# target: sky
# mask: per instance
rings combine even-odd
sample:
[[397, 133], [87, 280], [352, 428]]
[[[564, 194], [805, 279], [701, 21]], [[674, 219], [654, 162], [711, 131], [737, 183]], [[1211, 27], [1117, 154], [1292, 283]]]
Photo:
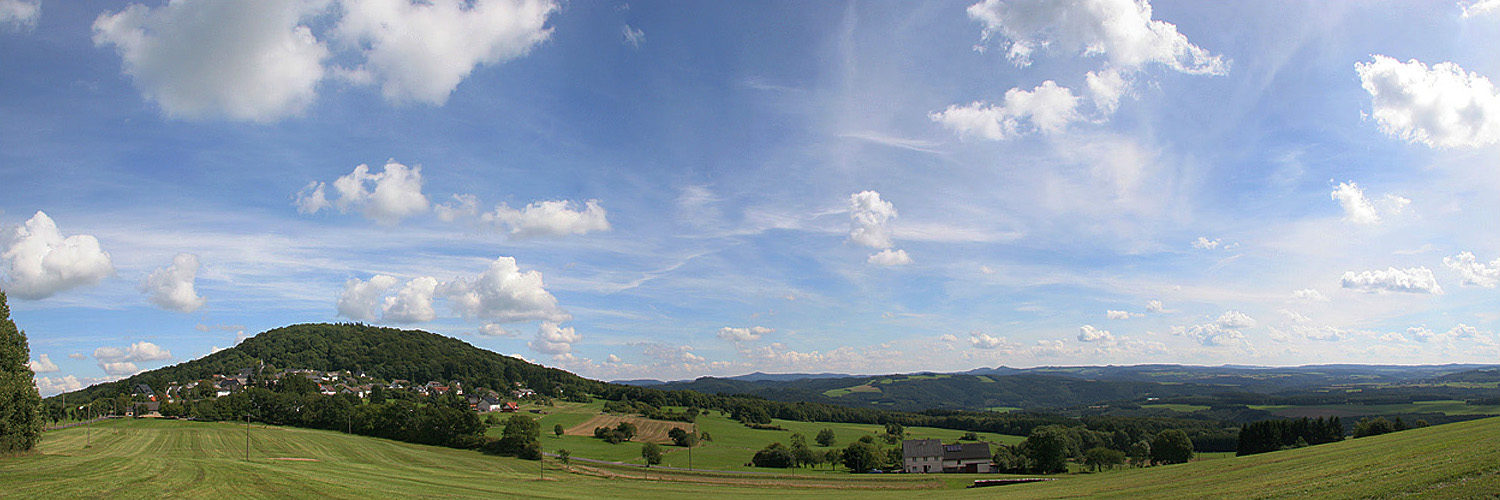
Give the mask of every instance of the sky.
[[0, 286], [29, 341], [39, 389], [49, 395], [204, 356], [272, 328], [306, 322], [355, 322], [438, 332], [491, 350], [600, 379], [682, 379], [761, 372], [901, 373], [994, 367], [1162, 363], [1234, 365], [1497, 363], [1500, 350], [1500, 1], [1196, 2], [1110, 0], [939, 2], [555, 2], [547, 0], [174, 0], [170, 2], [0, 0]]

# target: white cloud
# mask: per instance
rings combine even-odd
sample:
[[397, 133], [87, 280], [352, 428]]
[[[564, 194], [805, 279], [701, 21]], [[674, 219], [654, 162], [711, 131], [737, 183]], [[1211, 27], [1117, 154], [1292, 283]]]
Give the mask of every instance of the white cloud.
[[899, 215], [891, 202], [882, 200], [879, 193], [874, 191], [863, 191], [851, 195], [849, 200], [850, 226], [849, 240], [857, 244], [879, 249], [891, 248], [891, 231], [888, 226], [889, 220]]
[[93, 42], [98, 46], [112, 45], [122, 59], [123, 70], [147, 99], [157, 102], [169, 117], [199, 119], [222, 116], [230, 119], [267, 122], [302, 113], [315, 99], [317, 83], [325, 76], [323, 61], [330, 56], [327, 49], [302, 22], [322, 10], [321, 2], [294, 0], [176, 0], [154, 8], [134, 3], [118, 13], [102, 13], [93, 24]]
[[408, 281], [406, 285], [393, 296], [386, 297], [382, 309], [382, 320], [398, 323], [415, 323], [431, 321], [436, 318], [436, 312], [433, 306], [433, 295], [439, 283], [434, 277], [419, 277]]
[[1146, 307], [1146, 312], [1157, 313], [1167, 312], [1166, 311], [1161, 300], [1149, 300]]
[[1138, 313], [1132, 313], [1127, 311], [1117, 310], [1107, 310], [1106, 315], [1107, 319], [1114, 320], [1125, 320], [1130, 319], [1133, 317], [1139, 317], [1144, 316], [1144, 314]]
[[1189, 42], [1172, 23], [1152, 19], [1152, 8], [1146, 0], [1087, 0], [1065, 1], [1041, 0], [986, 0], [968, 7], [969, 17], [984, 24], [983, 37], [986, 41], [999, 38], [1010, 60], [1018, 66], [1029, 66], [1033, 54], [1040, 50], [1074, 53], [1086, 56], [1105, 56], [1113, 67], [1134, 68], [1155, 63], [1186, 74], [1222, 75], [1227, 73], [1229, 64], [1221, 58]]
[[1229, 328], [1248, 328], [1256, 325], [1256, 320], [1241, 312], [1231, 310], [1222, 314], [1215, 322], [1220, 325]]
[[970, 335], [970, 343], [973, 348], [990, 350], [995, 349], [1004, 349], [1008, 350], [1018, 348], [1019, 344], [1015, 343], [1004, 337], [995, 337], [984, 333], [972, 332]]
[[363, 321], [374, 321], [377, 317], [374, 310], [387, 290], [394, 286], [400, 281], [396, 277], [385, 275], [377, 275], [366, 281], [354, 277], [348, 280], [337, 302], [337, 309], [340, 316]]
[[1400, 214], [1411, 204], [1411, 200], [1401, 196], [1393, 194], [1386, 194], [1383, 198], [1383, 203], [1386, 212], [1393, 214]]
[[511, 234], [518, 237], [541, 236], [560, 236], [572, 234], [584, 234], [594, 231], [608, 231], [610, 227], [606, 213], [597, 200], [588, 200], [582, 210], [575, 209], [575, 204], [570, 201], [546, 201], [530, 203], [521, 210], [516, 210], [503, 203], [497, 206], [494, 211], [483, 215], [483, 220], [494, 224], [508, 226]]
[[614, 354], [609, 354], [606, 359], [604, 363], [614, 364], [618, 364], [623, 363], [623, 360], [618, 356]]
[[1287, 309], [1282, 309], [1278, 311], [1283, 315], [1287, 317], [1287, 319], [1293, 323], [1307, 323], [1311, 322], [1311, 319], [1305, 315], [1301, 313]]
[[149, 295], [149, 300], [163, 309], [187, 313], [195, 311], [205, 304], [206, 299], [198, 295], [195, 289], [195, 280], [200, 265], [198, 256], [190, 253], [180, 253], [173, 257], [173, 262], [170, 266], [156, 269], [141, 283], [141, 290]]
[[1490, 288], [1496, 287], [1497, 283], [1500, 283], [1500, 257], [1487, 264], [1479, 261], [1473, 254], [1467, 251], [1463, 251], [1459, 254], [1451, 257], [1445, 257], [1443, 261], [1444, 265], [1462, 277], [1461, 284], [1465, 286], [1476, 286]]
[[629, 45], [633, 48], [638, 49], [645, 39], [645, 35], [643, 31], [637, 28], [633, 28], [628, 24], [623, 26], [622, 31], [622, 42]]
[[17, 298], [33, 300], [42, 299], [72, 288], [96, 284], [115, 273], [109, 254], [102, 250], [97, 239], [90, 235], [74, 235], [64, 238], [54, 221], [43, 212], [39, 211], [26, 223], [0, 235], [0, 248], [6, 248], [0, 258], [10, 262], [9, 278], [4, 283], [4, 290]]
[[485, 322], [480, 327], [476, 333], [483, 336], [496, 337], [513, 337], [518, 336], [519, 332], [507, 329], [500, 324], [489, 322]]
[[394, 224], [405, 218], [427, 211], [429, 207], [429, 200], [421, 191], [422, 187], [421, 166], [406, 166], [391, 159], [385, 164], [382, 172], [371, 174], [366, 164], [358, 165], [352, 172], [334, 181], [333, 185], [339, 194], [339, 198], [331, 203], [327, 200], [324, 183], [315, 181], [309, 184], [294, 197], [294, 204], [300, 212], [307, 214], [315, 213], [323, 209], [337, 207], [343, 214], [353, 210], [361, 210], [367, 218], [386, 225]]
[[1080, 328], [1079, 333], [1077, 337], [1079, 341], [1084, 342], [1113, 341], [1115, 338], [1109, 331], [1098, 329], [1090, 325], [1085, 325]]
[[1068, 88], [1059, 86], [1049, 79], [1031, 91], [1014, 88], [1007, 91], [1002, 105], [991, 105], [977, 100], [965, 106], [951, 105], [944, 111], [931, 113], [928, 118], [963, 136], [975, 135], [988, 140], [1003, 140], [1035, 131], [1050, 134], [1063, 133], [1069, 124], [1084, 119], [1077, 111], [1079, 98]]
[[704, 362], [705, 358], [693, 353], [694, 348], [690, 346], [671, 346], [653, 342], [642, 344], [642, 354], [658, 363], [696, 365]]
[[939, 337], [939, 341], [947, 343], [955, 343], [959, 341], [958, 337], [952, 334], [945, 334]]
[[61, 371], [60, 369], [55, 363], [51, 361], [48, 354], [39, 354], [38, 360], [28, 361], [27, 366], [35, 373], [48, 373]]
[[35, 382], [38, 388], [40, 394], [44, 397], [49, 397], [53, 395], [80, 390], [86, 386], [85, 379], [80, 379], [72, 374], [64, 377], [35, 377]]
[[95, 350], [93, 355], [98, 361], [98, 366], [110, 375], [120, 376], [133, 374], [139, 371], [135, 363], [142, 362], [170, 360], [172, 356], [170, 351], [148, 341], [140, 341], [123, 348], [117, 347], [101, 347]]
[[451, 222], [460, 218], [477, 216], [479, 212], [478, 205], [478, 199], [475, 195], [469, 194], [452, 194], [453, 202], [436, 205], [434, 209], [436, 216], [441, 220], [445, 222]]
[[341, 3], [345, 12], [333, 32], [339, 40], [362, 49], [366, 62], [352, 73], [381, 83], [383, 96], [394, 102], [417, 101], [441, 106], [456, 88], [477, 66], [498, 64], [524, 55], [550, 37], [551, 29], [546, 27], [547, 19], [560, 8], [557, 3], [545, 0], [435, 0], [424, 2], [405, 0], [363, 0]]
[[1239, 329], [1252, 327], [1256, 324], [1255, 320], [1242, 312], [1230, 310], [1223, 313], [1213, 322], [1204, 324], [1172, 327], [1170, 332], [1174, 335], [1188, 337], [1206, 346], [1219, 346], [1238, 345], [1243, 344], [1245, 337]]
[[1329, 299], [1319, 291], [1315, 289], [1308, 288], [1306, 289], [1296, 290], [1292, 292], [1292, 299], [1305, 302], [1327, 302]]
[[912, 260], [905, 250], [899, 250], [885, 249], [878, 253], [872, 255], [867, 259], [867, 263], [882, 266], [898, 266], [911, 264]]
[[1350, 271], [1343, 274], [1341, 278], [1341, 285], [1345, 288], [1371, 293], [1399, 292], [1412, 293], [1422, 293], [1439, 295], [1443, 292], [1430, 269], [1423, 267], [1400, 269], [1392, 267], [1385, 270], [1376, 270], [1357, 273]]
[[1331, 192], [1331, 199], [1338, 201], [1346, 213], [1346, 220], [1359, 224], [1374, 224], [1381, 221], [1375, 206], [1364, 196], [1364, 191], [1352, 182], [1340, 183], [1337, 189]]
[[[1102, 69], [1086, 73], [1086, 89], [1096, 117], [1091, 119], [1102, 122], [1117, 111], [1121, 98], [1130, 94], [1137, 75], [1147, 65], [1160, 65], [1182, 73], [1198, 75], [1226, 75], [1230, 64], [1222, 58], [1188, 42], [1173, 24], [1153, 19], [1149, 2], [1129, 0], [986, 0], [968, 7], [968, 17], [983, 24], [982, 43], [975, 48], [982, 51], [992, 39], [998, 41], [1012, 63], [1021, 67], [1029, 66], [1038, 51], [1051, 51], [1088, 57], [1101, 56], [1107, 60]], [[1006, 93], [1004, 102], [999, 106], [976, 102], [963, 106], [954, 105], [929, 117], [963, 136], [974, 134], [989, 140], [1002, 140], [1035, 131], [1051, 134], [1061, 133], [1072, 122], [1090, 120], [1079, 109], [1080, 98], [1070, 89], [1049, 80], [1030, 91], [1013, 88]]]
[[560, 327], [556, 322], [546, 321], [541, 324], [534, 340], [528, 343], [528, 347], [537, 352], [556, 355], [563, 355], [571, 352], [573, 344], [582, 340], [582, 336], [577, 334], [573, 327]]
[[1210, 240], [1205, 237], [1200, 237], [1192, 243], [1193, 247], [1198, 249], [1211, 250], [1218, 248], [1222, 243], [1221, 239]]
[[537, 271], [521, 272], [513, 257], [498, 257], [483, 273], [471, 279], [458, 279], [437, 287], [437, 293], [447, 298], [451, 307], [467, 318], [477, 317], [504, 323], [538, 320], [560, 322], [571, 319], [571, 315], [558, 307], [557, 300], [544, 286], [542, 274]]
[[1462, 12], [1462, 18], [1470, 18], [1493, 14], [1500, 14], [1500, 0], [1475, 0], [1467, 2], [1459, 2]]
[[17, 28], [27, 28], [34, 27], [39, 19], [41, 14], [40, 0], [0, 0], [0, 24], [10, 23]]
[[87, 357], [84, 353], [72, 353], [67, 356], [71, 359], [80, 360], [86, 359]]
[[1373, 61], [1356, 63], [1355, 68], [1363, 86], [1372, 96], [1372, 115], [1383, 132], [1410, 142], [1441, 148], [1473, 148], [1500, 142], [1500, 92], [1487, 78], [1474, 73], [1467, 73], [1456, 64], [1447, 61], [1430, 67], [1414, 59], [1404, 63], [1383, 55], [1371, 55]]
[[759, 326], [755, 326], [747, 328], [727, 327], [721, 328], [717, 334], [718, 338], [736, 343], [760, 340], [763, 335], [774, 333], [776, 329]]

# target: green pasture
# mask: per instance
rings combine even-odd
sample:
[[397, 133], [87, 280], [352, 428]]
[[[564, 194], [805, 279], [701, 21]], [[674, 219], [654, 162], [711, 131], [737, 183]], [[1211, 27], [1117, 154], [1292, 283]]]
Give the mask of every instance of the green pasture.
[[[815, 438], [819, 431], [826, 428], [834, 431], [836, 438], [833, 448], [840, 449], [864, 435], [878, 436], [884, 432], [884, 425], [807, 422], [774, 419], [772, 425], [784, 427], [784, 431], [752, 429], [715, 411], [710, 411], [699, 416], [696, 423], [698, 432], [707, 432], [713, 439], [702, 443], [691, 451], [691, 466], [696, 469], [764, 472], [768, 470], [746, 466], [755, 452], [776, 441], [789, 446], [792, 433], [801, 433], [814, 451], [829, 449], [817, 445]], [[636, 464], [644, 464], [640, 456], [641, 443], [633, 442], [611, 444], [591, 436], [554, 436], [554, 424], [562, 424], [565, 429], [586, 421], [602, 412], [602, 403], [558, 403], [555, 407], [523, 406], [520, 414], [538, 418], [543, 434], [540, 441], [545, 452], [567, 449], [571, 456]], [[965, 431], [922, 427], [905, 428], [908, 439], [937, 438], [949, 443], [956, 442]], [[664, 465], [685, 468], [689, 466], [689, 451], [685, 448], [664, 444]], [[1019, 444], [1025, 437], [990, 433], [977, 433], [981, 440], [1003, 444]], [[833, 473], [827, 465], [816, 468], [792, 469], [780, 472], [802, 475], [824, 475]], [[490, 428], [490, 434], [498, 437], [502, 428]], [[674, 423], [690, 431], [694, 424]], [[532, 408], [549, 413], [544, 415], [531, 413]]]
[[259, 499], [478, 498], [756, 499], [841, 498], [879, 499], [1060, 498], [1177, 499], [1220, 498], [1309, 498], [1332, 499], [1381, 498], [1450, 499], [1493, 498], [1500, 489], [1500, 448], [1484, 436], [1500, 436], [1500, 418], [1491, 418], [1245, 457], [1230, 457], [1170, 466], [1065, 475], [1052, 482], [979, 489], [956, 489], [976, 477], [963, 475], [869, 475], [831, 474], [782, 476], [676, 472], [619, 467], [568, 466], [488, 456], [472, 451], [423, 446], [325, 431], [256, 426], [251, 432], [250, 460], [245, 459], [245, 427], [236, 424], [143, 420], [115, 421], [45, 433], [38, 453], [0, 459], [0, 498], [242, 498]]

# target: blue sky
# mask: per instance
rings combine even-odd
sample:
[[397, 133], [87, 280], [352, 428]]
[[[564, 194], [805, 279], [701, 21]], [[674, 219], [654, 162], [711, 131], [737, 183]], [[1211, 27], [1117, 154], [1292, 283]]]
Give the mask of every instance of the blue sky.
[[293, 323], [351, 321], [429, 330], [589, 377], [674, 379], [764, 371], [878, 373], [1008, 366], [1157, 363], [1248, 364], [1495, 362], [1500, 356], [1500, 236], [1500, 2], [1133, 2], [1124, 0], [939, 2], [618, 2], [331, 0], [123, 2], [0, 0], [0, 284], [30, 341], [39, 387], [49, 394], [203, 356], [265, 330]]

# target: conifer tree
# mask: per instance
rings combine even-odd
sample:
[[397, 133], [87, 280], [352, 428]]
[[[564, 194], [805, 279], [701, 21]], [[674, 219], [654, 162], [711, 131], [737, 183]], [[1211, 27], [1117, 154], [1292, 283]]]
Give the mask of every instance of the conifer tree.
[[40, 437], [42, 424], [40, 412], [41, 400], [33, 379], [34, 375], [28, 364], [29, 358], [29, 348], [24, 332], [20, 331], [10, 317], [10, 312], [4, 292], [0, 292], [0, 454], [31, 451]]

